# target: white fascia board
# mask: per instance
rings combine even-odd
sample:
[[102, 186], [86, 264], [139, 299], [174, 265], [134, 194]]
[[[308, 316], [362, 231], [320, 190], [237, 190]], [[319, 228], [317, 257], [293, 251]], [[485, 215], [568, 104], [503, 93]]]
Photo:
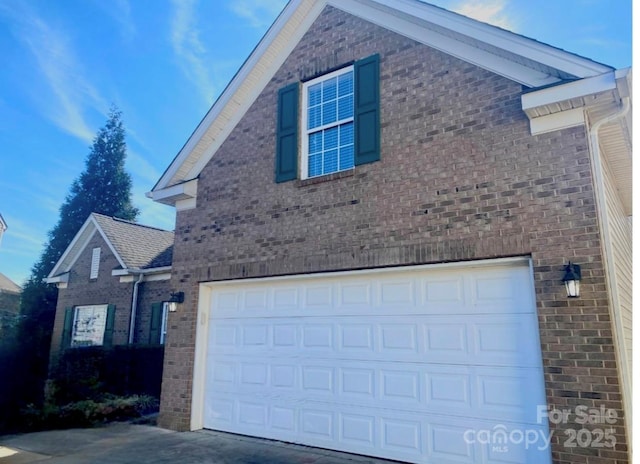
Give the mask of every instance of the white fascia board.
[[196, 178], [172, 186], [151, 191], [146, 194], [147, 197], [157, 202], [168, 204], [175, 204], [175, 202], [181, 199], [197, 199], [197, 191], [198, 179]]
[[111, 275], [120, 277], [120, 283], [124, 283], [135, 282], [140, 274], [144, 274], [145, 278], [144, 279], [145, 282], [154, 282], [162, 280], [171, 280], [171, 267], [165, 267], [161, 268], [157, 268], [149, 269], [145, 269], [141, 271], [154, 271], [152, 272], [144, 272], [128, 273], [122, 273], [122, 270], [114, 271], [111, 274]]
[[68, 283], [69, 277], [69, 272], [65, 272], [67, 273], [62, 274], [52, 277], [48, 277], [44, 279], [46, 283], [51, 284], [53, 284]]
[[582, 125], [586, 123], [584, 110], [582, 107], [574, 109], [534, 118], [530, 120], [530, 127], [532, 135], [535, 135]]
[[558, 78], [464, 43], [431, 30], [427, 26], [431, 23], [488, 44], [580, 77], [599, 74], [612, 69], [605, 66], [521, 36], [415, 0], [291, 0], [200, 123], [148, 196], [157, 201], [173, 204], [176, 199], [170, 199], [168, 194], [158, 194], [176, 182], [196, 178], [284, 61], [323, 9], [328, 4], [460, 58], [530, 87], [540, 87], [558, 82]]
[[[228, 104], [233, 103], [238, 104], [235, 97], [237, 92], [264, 56], [267, 50], [281, 33], [291, 18], [302, 4], [316, 3], [309, 0], [291, 0], [287, 5], [230, 82], [200, 123], [164, 174], [153, 188], [151, 194], [167, 187], [197, 146], [205, 136], [213, 122], [220, 117]], [[221, 144], [227, 134], [223, 136], [216, 136], [215, 140], [212, 140], [213, 144]], [[317, 3], [320, 4], [319, 12], [327, 1], [322, 0]], [[202, 167], [192, 168], [189, 172], [199, 172]], [[205, 165], [211, 157], [204, 155], [199, 158], [207, 158]], [[184, 178], [190, 178], [186, 174]], [[201, 165], [204, 163], [196, 163]]]
[[[187, 178], [197, 177], [234, 128], [240, 121], [280, 67], [322, 11], [327, 2], [321, 1], [300, 0], [290, 2], [286, 8], [249, 57], [220, 98], [212, 108], [206, 119], [210, 122], [205, 129], [218, 119], [221, 123], [218, 131], [203, 155], [198, 158], [187, 174]], [[287, 24], [301, 5], [307, 7], [302, 22], [295, 27]]]
[[[63, 272], [67, 272], [73, 267], [83, 251], [97, 231], [99, 233], [117, 260], [121, 267], [126, 267], [123, 261], [92, 214], [91, 214], [80, 229], [71, 242], [50, 273], [48, 277], [52, 277]], [[71, 258], [65, 268], [61, 269], [62, 264], [69, 258]], [[93, 230], [89, 230], [92, 226]]]
[[[494, 26], [489, 25], [443, 9], [414, 0], [373, 0], [373, 2], [380, 4], [475, 39], [485, 43], [521, 56], [578, 77], [585, 77], [597, 75], [607, 71], [611, 71], [612, 68], [579, 56]], [[367, 0], [360, 0], [364, 3], [372, 3]]]
[[195, 209], [197, 205], [197, 198], [187, 198], [189, 199], [176, 200], [175, 205], [176, 211], [183, 211], [193, 209]]
[[615, 72], [611, 71], [600, 75], [571, 82], [527, 93], [521, 96], [522, 106], [522, 110], [526, 110], [542, 106], [598, 93], [616, 88]]
[[[404, 36], [412, 39], [460, 59], [532, 88], [549, 85], [559, 82], [558, 78], [507, 59], [442, 34], [401, 16], [390, 14], [370, 1], [348, 0], [330, 1], [337, 8]], [[427, 21], [432, 22], [430, 17]]]
[[628, 67], [629, 68], [623, 68], [615, 71], [615, 77], [619, 94], [621, 98], [628, 97], [632, 99], [632, 68]]
[[[81, 252], [86, 246], [88, 242], [93, 236], [95, 230], [88, 234], [83, 243], [80, 243], [81, 239], [89, 227], [97, 228], [97, 223], [93, 217], [93, 215], [90, 215], [76, 234], [52, 269], [47, 278], [52, 278], [63, 272], [68, 272], [71, 267], [76, 260]], [[74, 249], [77, 249], [77, 255], [73, 257], [70, 264], [67, 267], [67, 269], [61, 270], [60, 268], [64, 262], [71, 254]]]
[[161, 266], [163, 267], [148, 268], [144, 269], [136, 268], [114, 269], [111, 274], [114, 276], [137, 275], [143, 274], [146, 275], [166, 273], [170, 273], [172, 268], [171, 266]]

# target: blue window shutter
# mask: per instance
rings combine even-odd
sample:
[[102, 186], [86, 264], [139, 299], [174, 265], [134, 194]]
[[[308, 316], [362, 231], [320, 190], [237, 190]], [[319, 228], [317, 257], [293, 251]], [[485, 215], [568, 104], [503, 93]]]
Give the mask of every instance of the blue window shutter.
[[354, 115], [355, 127], [355, 155], [354, 164], [359, 165], [374, 162], [380, 160], [380, 107], [379, 74], [379, 55], [376, 54], [358, 61], [354, 64], [355, 92], [355, 111]]
[[298, 172], [298, 105], [299, 96], [298, 83], [296, 82], [285, 87], [279, 90], [278, 97], [277, 131], [276, 150], [275, 182], [283, 182], [293, 180], [297, 178]]
[[151, 307], [151, 316], [149, 336], [149, 344], [160, 344], [161, 333], [162, 325], [163, 307], [163, 303], [153, 303]]
[[108, 305], [107, 309], [107, 313], [105, 329], [103, 341], [103, 346], [113, 346], [113, 337], [115, 318], [115, 309], [116, 309], [115, 305]]
[[69, 348], [71, 344], [72, 333], [73, 329], [74, 311], [74, 307], [69, 307], [65, 309], [65, 312], [63, 330], [61, 342], [61, 348], [64, 349]]

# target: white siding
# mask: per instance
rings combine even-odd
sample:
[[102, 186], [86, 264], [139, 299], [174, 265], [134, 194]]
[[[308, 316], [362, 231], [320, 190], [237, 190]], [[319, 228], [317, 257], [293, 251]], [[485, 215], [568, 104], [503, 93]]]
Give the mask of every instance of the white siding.
[[631, 222], [624, 212], [622, 204], [616, 188], [611, 170], [605, 160], [603, 167], [605, 187], [607, 219], [611, 242], [608, 252], [612, 254], [613, 269], [607, 269], [614, 279], [615, 288], [610, 290], [617, 293], [617, 307], [613, 308], [616, 313], [613, 317], [620, 317], [622, 324], [622, 334], [617, 334], [617, 342], [621, 351], [626, 352], [626, 368], [631, 379], [632, 357], [632, 237]]

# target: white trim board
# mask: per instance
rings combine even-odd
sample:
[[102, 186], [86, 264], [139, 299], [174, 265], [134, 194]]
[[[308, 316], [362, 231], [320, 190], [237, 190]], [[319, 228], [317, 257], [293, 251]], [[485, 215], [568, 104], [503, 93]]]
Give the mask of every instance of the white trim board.
[[[414, 0], [291, 0], [206, 115], [148, 195], [155, 200], [171, 204], [178, 200], [168, 189], [179, 183], [195, 179], [210, 160], [309, 28], [327, 4], [501, 75], [530, 87], [537, 87], [560, 82], [560, 78], [544, 71], [551, 68], [556, 69], [558, 74], [570, 74], [580, 79], [612, 71], [609, 67], [496, 27]], [[192, 201], [182, 209], [195, 207]], [[506, 57], [522, 58], [521, 62]], [[538, 63], [539, 69], [534, 68], [533, 63]]]

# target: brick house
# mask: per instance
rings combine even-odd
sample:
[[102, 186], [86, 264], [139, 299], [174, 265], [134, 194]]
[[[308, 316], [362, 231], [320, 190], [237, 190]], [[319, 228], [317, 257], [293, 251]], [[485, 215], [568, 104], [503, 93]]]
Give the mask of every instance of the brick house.
[[[412, 462], [624, 463], [630, 459], [631, 369], [631, 177], [630, 70], [619, 70], [415, 0], [291, 0], [148, 195], [156, 201], [176, 206], [177, 218], [171, 284], [186, 294], [185, 302], [169, 318], [159, 425], [176, 430], [208, 428]], [[569, 299], [562, 282], [569, 262], [581, 265], [580, 296]], [[607, 411], [592, 423], [583, 425], [584, 410]], [[537, 442], [527, 445], [517, 438], [527, 431]]]
[[22, 288], [8, 278], [4, 274], [0, 273], [0, 337], [16, 327], [20, 319], [20, 305]]
[[[0, 272], [0, 337], [16, 327], [20, 319], [21, 287], [6, 276]], [[2, 237], [8, 227], [2, 215], [0, 213], [0, 246], [2, 241]]]
[[48, 276], [47, 283], [56, 284], [59, 289], [51, 347], [51, 357], [54, 361], [62, 349], [95, 345], [154, 344], [165, 343], [167, 303], [171, 296], [170, 286], [171, 264], [174, 233], [99, 214], [92, 213], [83, 225]]

